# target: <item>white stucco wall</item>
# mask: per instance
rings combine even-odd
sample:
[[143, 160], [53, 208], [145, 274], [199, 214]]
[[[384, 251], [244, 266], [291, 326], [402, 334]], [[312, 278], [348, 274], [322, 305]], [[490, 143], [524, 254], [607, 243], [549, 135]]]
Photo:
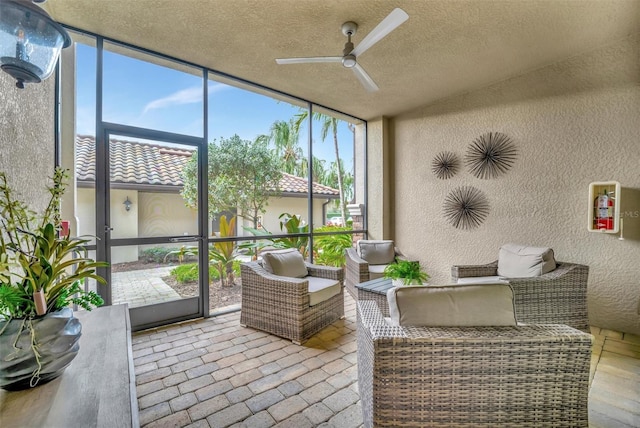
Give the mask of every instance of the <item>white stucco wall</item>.
[[[110, 192], [111, 197], [110, 210], [111, 218], [110, 225], [113, 229], [111, 236], [113, 239], [138, 237], [139, 225], [138, 216], [139, 204], [137, 191], [113, 189]], [[90, 235], [95, 236], [95, 197], [93, 188], [78, 188], [77, 192], [76, 213], [79, 235]], [[120, 247], [113, 247], [111, 255], [111, 264], [138, 261], [138, 246], [124, 246]], [[132, 203], [130, 211], [126, 211], [125, 207], [123, 203], [127, 196]]]
[[145, 237], [187, 235], [198, 235], [198, 224], [197, 211], [193, 209], [186, 207], [184, 200], [178, 193], [159, 193], [139, 192], [137, 198], [139, 228], [139, 237]]
[[380, 118], [368, 122], [367, 158], [368, 174], [367, 178], [368, 198], [367, 208], [368, 222], [368, 239], [389, 239], [393, 237], [392, 229], [393, 223], [392, 198], [392, 185], [394, 181], [392, 174], [392, 162], [394, 154], [390, 149], [389, 118]]
[[[509, 242], [552, 247], [558, 260], [589, 265], [588, 309], [590, 324], [640, 335], [640, 214], [640, 166], [640, 36], [636, 34], [613, 45], [565, 60], [474, 92], [464, 94], [393, 118], [391, 141], [394, 147], [394, 196], [395, 240], [406, 255], [420, 260], [436, 283], [448, 283], [451, 265], [484, 263], [496, 260], [500, 245]], [[505, 176], [491, 180], [478, 180], [464, 168], [451, 180], [439, 180], [431, 173], [430, 164], [436, 154], [445, 150], [455, 152], [462, 160], [469, 144], [478, 136], [489, 131], [503, 132], [512, 138], [518, 148], [517, 161]], [[618, 180], [625, 189], [622, 204], [626, 239], [587, 231], [588, 186], [591, 181]], [[483, 191], [489, 199], [492, 211], [485, 223], [477, 229], [469, 231], [456, 229], [447, 223], [442, 214], [442, 204], [448, 192], [460, 185], [471, 185]]]
[[[268, 231], [274, 234], [281, 234], [279, 216], [284, 213], [301, 215], [303, 220], [308, 223], [309, 219], [307, 214], [308, 210], [308, 205], [307, 198], [291, 197], [283, 197], [275, 198], [269, 198], [269, 203], [263, 216], [263, 221], [264, 225]], [[323, 225], [323, 211], [322, 206], [328, 200], [324, 199], [314, 199], [313, 208], [313, 228], [320, 227]], [[251, 234], [243, 231], [239, 226], [238, 236], [251, 236]], [[252, 222], [244, 221], [244, 226], [253, 227]]]
[[4, 72], [0, 72], [0, 171], [6, 173], [8, 182], [18, 197], [32, 209], [39, 212], [45, 209], [50, 195], [47, 190], [54, 168], [54, 98], [55, 76], [39, 84], [26, 84], [24, 89], [16, 88], [14, 79]]

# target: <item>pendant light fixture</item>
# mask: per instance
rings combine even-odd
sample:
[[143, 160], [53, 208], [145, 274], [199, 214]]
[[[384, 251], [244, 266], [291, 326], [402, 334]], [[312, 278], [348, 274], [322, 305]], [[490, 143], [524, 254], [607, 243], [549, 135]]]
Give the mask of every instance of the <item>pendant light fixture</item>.
[[71, 39], [66, 30], [51, 18], [48, 13], [32, 3], [41, 3], [45, 0], [0, 0], [0, 68], [16, 79], [16, 86], [23, 89], [25, 83], [38, 83], [46, 79], [52, 74], [60, 54], [61, 49], [68, 47], [71, 43]]

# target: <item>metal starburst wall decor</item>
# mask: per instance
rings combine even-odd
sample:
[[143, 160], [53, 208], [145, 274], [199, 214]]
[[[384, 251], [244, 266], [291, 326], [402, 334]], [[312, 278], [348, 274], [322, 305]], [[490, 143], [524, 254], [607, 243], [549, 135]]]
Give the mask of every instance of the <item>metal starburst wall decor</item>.
[[432, 172], [440, 179], [448, 179], [454, 176], [457, 172], [459, 168], [459, 161], [457, 155], [451, 152], [446, 151], [440, 153], [432, 160], [431, 167]]
[[491, 132], [482, 135], [473, 141], [469, 147], [465, 156], [465, 164], [469, 167], [472, 174], [478, 178], [483, 179], [495, 178], [503, 174], [510, 169], [516, 158], [517, 151], [512, 141], [507, 135], [497, 132]]
[[447, 221], [456, 228], [467, 229], [471, 229], [476, 228], [482, 224], [488, 215], [490, 210], [488, 201], [484, 193], [472, 186], [463, 186], [455, 189], [448, 194], [444, 203], [444, 215]]

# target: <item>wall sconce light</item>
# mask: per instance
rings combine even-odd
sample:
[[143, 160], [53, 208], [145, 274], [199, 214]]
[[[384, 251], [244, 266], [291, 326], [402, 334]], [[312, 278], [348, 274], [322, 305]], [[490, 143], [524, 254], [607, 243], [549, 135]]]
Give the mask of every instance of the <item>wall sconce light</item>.
[[132, 204], [127, 195], [125, 202], [124, 200], [123, 204], [125, 205], [125, 209], [126, 211], [130, 211]]
[[65, 29], [51, 18], [48, 13], [32, 3], [41, 3], [46, 0], [1, 0], [0, 5], [0, 68], [16, 79], [16, 86], [24, 89], [24, 83], [38, 83], [49, 77], [53, 72], [62, 48], [70, 46], [71, 38]]

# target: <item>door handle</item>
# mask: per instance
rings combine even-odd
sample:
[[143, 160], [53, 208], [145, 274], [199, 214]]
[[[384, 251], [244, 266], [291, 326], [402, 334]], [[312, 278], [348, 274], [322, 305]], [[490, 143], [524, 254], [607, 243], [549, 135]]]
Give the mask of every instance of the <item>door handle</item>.
[[196, 236], [188, 236], [186, 237], [177, 237], [169, 238], [169, 241], [172, 242], [185, 242], [196, 241], [200, 238]]
[[105, 225], [105, 232], [108, 233], [114, 230], [114, 228], [107, 225]]

